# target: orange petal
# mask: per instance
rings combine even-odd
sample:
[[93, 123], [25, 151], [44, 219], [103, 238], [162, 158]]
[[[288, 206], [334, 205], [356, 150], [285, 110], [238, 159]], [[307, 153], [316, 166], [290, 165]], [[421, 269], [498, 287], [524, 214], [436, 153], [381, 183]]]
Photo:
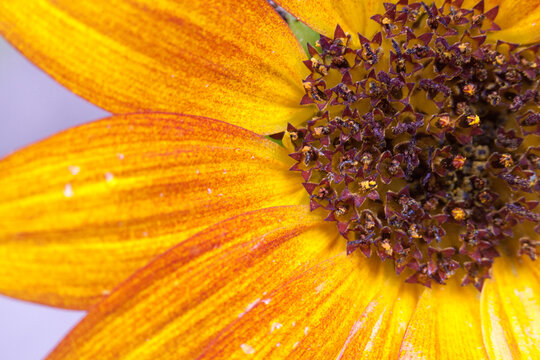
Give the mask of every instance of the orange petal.
[[426, 289], [421, 296], [413, 316], [409, 324], [401, 346], [400, 359], [487, 359], [487, 354], [484, 348], [480, 320], [480, 304], [478, 292], [471, 287], [461, 287], [455, 283], [450, 283], [445, 286], [437, 286], [432, 289]]
[[85, 308], [94, 303], [121, 281], [155, 256], [209, 225], [246, 211], [272, 206], [297, 204], [305, 192], [300, 184], [301, 178], [288, 171], [283, 148], [251, 132], [226, 123], [199, 117], [159, 114], [142, 114], [114, 117], [71, 129], [20, 151], [0, 161], [0, 290], [3, 294], [52, 305], [73, 308]]
[[493, 279], [485, 283], [482, 294], [481, 313], [484, 338], [489, 355], [491, 359], [540, 359], [540, 271], [538, 271], [538, 263], [526, 259], [522, 262], [514, 261], [503, 257], [496, 260], [493, 269]]
[[334, 359], [347, 347], [347, 340], [359, 325], [358, 319], [370, 300], [384, 287], [381, 274], [374, 271], [375, 267], [364, 259], [359, 260], [356, 256], [348, 256], [343, 252], [335, 257], [319, 263], [308, 271], [286, 281], [283, 285], [267, 294], [268, 304], [259, 303], [250, 311], [239, 319], [226, 326], [205, 350], [200, 357], [205, 359], [228, 358], [239, 358], [246, 349], [246, 345], [261, 359], [273, 358], [278, 359]]
[[384, 12], [383, 1], [377, 0], [312, 0], [308, 1], [288, 0], [277, 0], [276, 2], [314, 30], [326, 36], [333, 36], [337, 23], [356, 40], [358, 32], [366, 36], [372, 36], [378, 29], [378, 24], [369, 18], [378, 13]]
[[400, 279], [396, 279], [385, 286], [381, 292], [367, 306], [362, 315], [355, 324], [343, 347], [341, 355], [338, 359], [396, 359], [399, 353], [401, 342], [418, 301], [418, 286], [401, 283]]
[[342, 244], [335, 245], [335, 228], [309, 212], [307, 207], [297, 206], [265, 209], [244, 214], [221, 223], [198, 234], [169, 251], [138, 272], [108, 298], [91, 310], [87, 317], [71, 332], [49, 358], [105, 359], [132, 356], [138, 359], [175, 358], [219, 358], [230, 359], [249, 354], [259, 358], [273, 357], [280, 358], [285, 354], [298, 358], [331, 358], [342, 345], [353, 321], [361, 314], [363, 307], [381, 287], [381, 274], [373, 264], [353, 256], [345, 256]]
[[247, 1], [225, 0], [210, 4], [205, 0], [177, 1], [106, 1], [74, 2], [70, 0], [43, 1], [1, 0], [0, 5], [0, 32], [33, 62], [38, 65], [71, 90], [112, 113], [122, 113], [140, 111], [161, 111], [196, 114], [220, 119], [260, 133], [282, 132], [287, 122], [296, 123], [305, 120], [313, 110], [299, 105], [304, 92], [301, 81], [308, 72], [301, 62], [305, 56], [300, 46], [284, 22], [265, 0], [251, 0]]

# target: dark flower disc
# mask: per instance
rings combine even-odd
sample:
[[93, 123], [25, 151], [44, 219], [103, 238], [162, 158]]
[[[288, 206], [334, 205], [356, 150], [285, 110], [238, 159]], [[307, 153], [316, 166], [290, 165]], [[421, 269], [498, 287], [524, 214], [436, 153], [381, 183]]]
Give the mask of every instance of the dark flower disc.
[[304, 80], [305, 95], [301, 104], [316, 104], [320, 112], [302, 128], [288, 127], [286, 135], [296, 150], [290, 156], [298, 162], [290, 170], [302, 172], [312, 209], [323, 207], [328, 213], [327, 220], [335, 221], [340, 234], [346, 239], [348, 254], [358, 250], [368, 257], [374, 253], [384, 260], [393, 260], [396, 273], [407, 273], [407, 281], [431, 286], [432, 281], [443, 284], [452, 276], [461, 272], [463, 285], [471, 283], [480, 290], [495, 259], [502, 252], [536, 259], [539, 242], [534, 240], [540, 230], [540, 214], [537, 208], [540, 185], [538, 178], [540, 170], [539, 45], [525, 46], [500, 41], [492, 43], [486, 41], [487, 35], [499, 29], [494, 22], [498, 8], [485, 11], [482, 1], [472, 9], [461, 8], [461, 1], [446, 2], [439, 9], [434, 5], [401, 1], [396, 4], [385, 4], [386, 13], [372, 17], [381, 27], [371, 40], [359, 34], [357, 39], [337, 26], [333, 39], [322, 36], [316, 46], [308, 46], [311, 59], [304, 63], [312, 73]]

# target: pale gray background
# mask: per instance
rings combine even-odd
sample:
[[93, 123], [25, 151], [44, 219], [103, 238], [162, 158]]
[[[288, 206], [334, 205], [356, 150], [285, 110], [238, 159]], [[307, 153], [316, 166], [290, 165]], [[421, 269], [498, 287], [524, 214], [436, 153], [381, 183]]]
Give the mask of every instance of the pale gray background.
[[[92, 105], [71, 93], [30, 63], [0, 37], [0, 158], [17, 149], [69, 127], [103, 117], [107, 115], [104, 111]], [[84, 312], [61, 310], [15, 300], [0, 295], [0, 360], [31, 360], [43, 358], [68, 331], [84, 316]]]

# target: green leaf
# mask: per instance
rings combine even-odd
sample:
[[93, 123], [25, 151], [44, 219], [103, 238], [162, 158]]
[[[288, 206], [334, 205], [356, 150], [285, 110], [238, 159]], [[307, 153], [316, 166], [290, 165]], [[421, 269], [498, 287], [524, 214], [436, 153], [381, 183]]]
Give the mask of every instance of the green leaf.
[[310, 42], [309, 43], [314, 46], [316, 42], [320, 39], [320, 35], [318, 33], [311, 29], [293, 16], [287, 12], [286, 19], [291, 29], [301, 44], [305, 52], [309, 56], [306, 43]]

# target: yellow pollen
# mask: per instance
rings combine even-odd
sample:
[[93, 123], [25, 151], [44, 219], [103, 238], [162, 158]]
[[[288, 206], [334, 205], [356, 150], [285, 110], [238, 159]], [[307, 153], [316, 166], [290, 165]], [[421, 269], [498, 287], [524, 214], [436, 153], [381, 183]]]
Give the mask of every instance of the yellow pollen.
[[290, 138], [292, 141], [296, 141], [298, 138], [298, 133], [296, 132], [290, 132], [289, 134]]
[[467, 116], [467, 121], [468, 125], [472, 126], [476, 126], [479, 125], [480, 121], [480, 119], [478, 115], [471, 115]]
[[500, 164], [504, 166], [506, 168], [513, 166], [514, 163], [513, 162], [512, 157], [508, 154], [502, 154], [499, 160]]
[[325, 128], [321, 126], [322, 127], [318, 127], [314, 128], [315, 135], [317, 136], [321, 136], [323, 133]]
[[452, 213], [453, 218], [457, 221], [461, 221], [465, 219], [466, 217], [466, 212], [461, 208], [457, 207], [457, 208], [452, 209], [451, 213]]
[[381, 241], [381, 246], [384, 250], [387, 255], [390, 256], [393, 254], [393, 251], [391, 246], [389, 242], [387, 240], [382, 242]]
[[337, 206], [336, 212], [335, 210], [336, 215], [340, 216], [345, 214], [347, 210], [348, 209], [343, 206], [339, 206], [338, 208]]
[[464, 53], [470, 50], [470, 44], [468, 43], [460, 43], [458, 46], [458, 47], [460, 51], [460, 52]]
[[491, 197], [489, 195], [486, 191], [483, 192], [479, 194], [479, 199], [481, 203], [485, 204], [489, 201]]
[[473, 96], [476, 92], [476, 86], [473, 84], [468, 84], [463, 87], [463, 91], [467, 94], [471, 96]]
[[372, 190], [377, 188], [377, 184], [375, 181], [371, 180], [364, 180], [366, 181], [361, 181], [360, 184], [361, 189], [364, 191]]
[[418, 232], [418, 226], [415, 224], [411, 224], [409, 228], [409, 233], [411, 237], [417, 239], [422, 238], [422, 237]]
[[452, 162], [452, 164], [457, 170], [462, 169], [466, 161], [466, 159], [465, 157], [461, 155], [456, 155], [458, 156], [455, 156]]
[[450, 117], [446, 115], [441, 115], [437, 120], [437, 125], [442, 128], [446, 128], [450, 126], [451, 122]]
[[316, 58], [313, 57], [310, 59], [313, 69], [324, 76], [328, 75], [328, 72], [325, 66], [316, 59]]

